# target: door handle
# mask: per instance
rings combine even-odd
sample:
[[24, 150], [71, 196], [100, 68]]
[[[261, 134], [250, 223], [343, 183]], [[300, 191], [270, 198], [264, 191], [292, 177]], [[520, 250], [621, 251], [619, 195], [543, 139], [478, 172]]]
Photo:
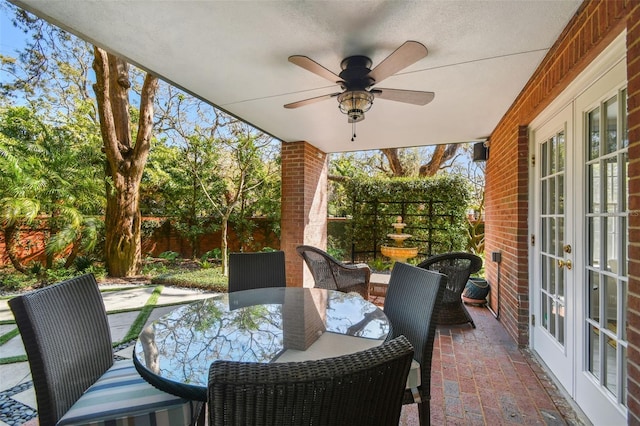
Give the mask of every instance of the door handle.
[[558, 267], [561, 268], [565, 267], [565, 265], [567, 269], [570, 270], [572, 269], [572, 264], [571, 260], [566, 260], [566, 261], [562, 259], [558, 259], [557, 264]]

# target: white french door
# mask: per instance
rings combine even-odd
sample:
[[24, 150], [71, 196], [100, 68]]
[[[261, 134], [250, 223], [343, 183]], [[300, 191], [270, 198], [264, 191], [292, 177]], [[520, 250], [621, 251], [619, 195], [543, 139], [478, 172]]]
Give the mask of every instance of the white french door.
[[530, 275], [531, 279], [531, 346], [566, 390], [595, 425], [626, 424], [627, 374], [626, 368], [627, 344], [626, 340], [628, 211], [628, 143], [626, 119], [626, 63], [623, 59], [592, 80], [562, 107], [531, 128], [532, 172], [532, 202]]
[[541, 127], [532, 132], [535, 143], [534, 166], [535, 172], [535, 199], [534, 204], [537, 208], [534, 232], [531, 243], [535, 248], [533, 260], [535, 289], [533, 293], [532, 327], [534, 348], [569, 393], [573, 392], [573, 363], [575, 346], [571, 343], [574, 339], [575, 326], [574, 322], [576, 293], [573, 283], [575, 261], [574, 234], [577, 209], [572, 189], [577, 183], [573, 181], [574, 153], [572, 125], [572, 108], [570, 104]]

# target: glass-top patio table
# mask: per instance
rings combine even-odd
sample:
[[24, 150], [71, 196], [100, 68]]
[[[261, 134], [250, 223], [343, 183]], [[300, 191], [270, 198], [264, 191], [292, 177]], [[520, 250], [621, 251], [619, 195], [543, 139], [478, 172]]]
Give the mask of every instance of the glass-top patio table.
[[389, 322], [381, 309], [357, 295], [322, 289], [289, 287], [257, 289], [219, 295], [178, 308], [154, 321], [141, 331], [134, 349], [133, 360], [137, 370], [147, 381], [160, 389], [189, 399], [206, 401], [209, 365], [218, 359], [248, 362], [282, 362], [321, 359], [357, 352], [382, 344], [390, 331]]

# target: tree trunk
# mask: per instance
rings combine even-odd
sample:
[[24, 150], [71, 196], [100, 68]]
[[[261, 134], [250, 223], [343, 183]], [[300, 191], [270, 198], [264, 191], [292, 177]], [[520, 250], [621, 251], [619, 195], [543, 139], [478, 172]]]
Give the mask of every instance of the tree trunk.
[[131, 276], [139, 273], [141, 265], [141, 218], [139, 206], [139, 188], [150, 147], [153, 119], [153, 103], [158, 85], [157, 78], [147, 73], [140, 96], [140, 115], [134, 144], [132, 138], [128, 96], [130, 86], [127, 62], [94, 46], [94, 69], [96, 73], [96, 82], [94, 86], [100, 120], [100, 126], [106, 157], [107, 204], [105, 223], [106, 240], [105, 245], [105, 265], [110, 276], [119, 277]]
[[16, 254], [15, 243], [17, 239], [18, 228], [14, 225], [10, 225], [5, 228], [4, 231], [5, 247], [10, 261], [13, 267], [19, 272], [25, 274], [28, 272], [25, 266], [21, 264], [20, 260]]
[[401, 177], [406, 176], [406, 171], [401, 162], [399, 156], [398, 148], [385, 148], [387, 149], [380, 149], [387, 159], [392, 173], [392, 176], [397, 177]]
[[228, 224], [229, 216], [225, 214], [222, 218], [221, 231], [221, 248], [222, 268], [222, 272], [224, 276], [228, 276]]
[[442, 144], [440, 145], [436, 145], [434, 152], [431, 159], [428, 163], [421, 166], [419, 170], [419, 176], [422, 177], [433, 176], [441, 169], [443, 164], [447, 161], [454, 157], [454, 156], [457, 151], [459, 144], [450, 144], [446, 145]]

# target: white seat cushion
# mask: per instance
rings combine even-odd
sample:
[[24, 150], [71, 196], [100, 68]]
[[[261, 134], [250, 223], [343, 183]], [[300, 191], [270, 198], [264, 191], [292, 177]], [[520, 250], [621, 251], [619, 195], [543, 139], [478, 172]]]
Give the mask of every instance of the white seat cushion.
[[187, 400], [156, 389], [142, 378], [136, 370], [131, 360], [118, 361], [95, 383], [90, 387], [59, 421], [57, 425], [87, 425], [96, 426], [109, 424], [110, 426], [131, 425], [164, 425], [171, 426], [192, 424], [197, 417], [202, 406], [201, 402]]
[[416, 360], [412, 360], [411, 365], [406, 384], [406, 389], [417, 388], [421, 385], [421, 377], [420, 364]]

